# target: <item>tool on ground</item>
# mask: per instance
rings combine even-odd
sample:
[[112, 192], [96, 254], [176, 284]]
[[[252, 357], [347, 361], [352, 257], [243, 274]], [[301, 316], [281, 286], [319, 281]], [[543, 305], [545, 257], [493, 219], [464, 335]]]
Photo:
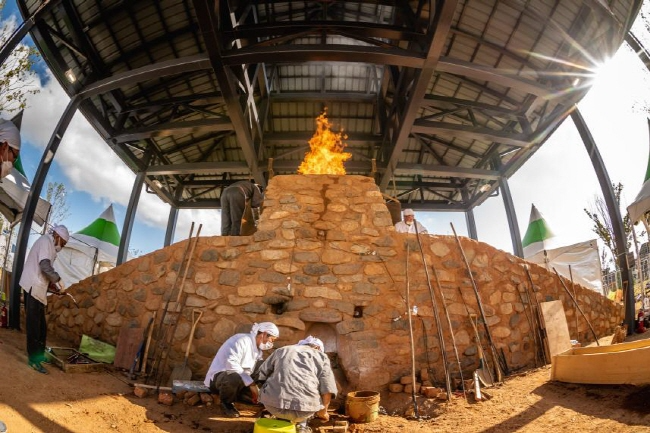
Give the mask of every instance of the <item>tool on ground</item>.
[[548, 355], [550, 351], [548, 347], [548, 343], [540, 306], [534, 291], [534, 284], [529, 270], [528, 265], [524, 264], [523, 266], [526, 272], [530, 285], [530, 291], [526, 285], [523, 285], [527, 291], [528, 299], [535, 303], [531, 305], [534, 310], [533, 319], [537, 322], [536, 331], [538, 334], [538, 338], [541, 343], [540, 348], [544, 365], [549, 364], [549, 359]]
[[129, 371], [129, 379], [133, 380], [135, 377], [135, 372], [136, 366], [139, 361], [141, 366], [142, 362], [142, 359], [147, 336], [154, 320], [152, 316], [149, 320], [147, 325], [143, 333], [142, 341], [134, 358], [133, 362]]
[[154, 348], [152, 368], [153, 377], [157, 371], [158, 366], [162, 352], [161, 353], [162, 345], [162, 341], [164, 340], [163, 331], [167, 329], [164, 325], [168, 309], [177, 284], [180, 278], [189, 251], [192, 243], [192, 237], [194, 230], [194, 222], [192, 222], [190, 229], [189, 237], [182, 256], [179, 268], [166, 301], [156, 330], [156, 334], [155, 338], [158, 343]]
[[142, 374], [146, 375], [147, 373], [146, 369], [148, 360], [148, 355], [151, 341], [155, 324], [156, 319], [157, 311], [154, 311], [152, 316], [153, 324], [149, 328], [148, 334], [142, 358], [142, 364], [140, 370]]
[[480, 384], [481, 380], [479, 376], [479, 370], [475, 370], [473, 373], [473, 387], [475, 399], [478, 401], [482, 401], [483, 399], [481, 391]]
[[[461, 363], [456, 343], [451, 320], [446, 304], [444, 296], [435, 265], [431, 265], [438, 290], [442, 301], [442, 306], [447, 322], [450, 333], [456, 359], [458, 366], [461, 383], [465, 383], [464, 382]], [[467, 392], [463, 386], [463, 393], [467, 401]]]
[[184, 287], [195, 250], [199, 240], [202, 224], [200, 224], [196, 235], [192, 240], [192, 246], [190, 250], [183, 276], [176, 299], [175, 310], [174, 312], [176, 317], [171, 326], [166, 326], [164, 334], [165, 338], [160, 342], [161, 350], [160, 358], [158, 361], [158, 365], [163, 362], [162, 367], [157, 370], [156, 382], [159, 387], [164, 373], [167, 366], [168, 358], [168, 353], [181, 315], [184, 307], [184, 298], [183, 300]]
[[194, 334], [196, 327], [201, 318], [203, 311], [197, 310], [195, 308], [192, 312], [192, 317], [193, 321], [188, 340], [184, 358], [183, 364], [174, 368], [171, 374], [169, 381], [170, 386], [172, 386], [174, 380], [191, 380], [192, 376], [192, 371], [187, 365], [189, 354], [191, 347]]
[[479, 360], [479, 367], [474, 373], [475, 377], [479, 378], [485, 386], [490, 386], [494, 384], [494, 379], [484, 357], [484, 354], [477, 325], [478, 321], [476, 314], [470, 314], [469, 318], [473, 328], [475, 335], [477, 345], [477, 349]]
[[[449, 369], [449, 365], [443, 331], [438, 308], [438, 304], [435, 298], [426, 260], [422, 247], [417, 221], [414, 222], [414, 223], [418, 245], [420, 250], [430, 296], [432, 302], [434, 317], [436, 324], [438, 337], [441, 353], [443, 360], [443, 367], [445, 376], [447, 395], [447, 400], [450, 401], [452, 394], [451, 378]], [[450, 332], [453, 336], [453, 329], [450, 328]]]
[[450, 223], [454, 235], [469, 276], [470, 280], [476, 299], [478, 307], [483, 323], [491, 352], [495, 369], [497, 382], [502, 382], [502, 367], [499, 363], [503, 361], [498, 357], [497, 350], [492, 338], [491, 332], [487, 323], [486, 317], [481, 299], [479, 294], [478, 287], [475, 281], [468, 261], [459, 238], [455, 230], [453, 223]]
[[411, 394], [414, 410], [414, 414], [415, 418], [419, 418], [417, 403], [415, 393], [416, 384], [415, 373], [415, 352], [413, 332], [410, 299], [410, 290], [409, 267], [409, 262], [410, 248], [407, 242], [406, 257], [406, 267], [405, 271], [406, 281], [406, 302], [410, 341], [411, 357], [412, 388]]
[[554, 266], [553, 270], [557, 276], [562, 286], [574, 303], [577, 309], [581, 314], [587, 323], [594, 337], [597, 346], [600, 346], [597, 335], [596, 335], [595, 331], [590, 322], [579, 305], [576, 299], [573, 295], [568, 289], [562, 280], [562, 279]]
[[522, 294], [519, 288], [518, 284], [516, 290], [518, 294], [530, 329], [533, 335], [533, 342], [535, 353], [535, 366], [539, 368], [540, 356], [538, 337], [538, 334], [535, 329], [535, 325], [531, 316], [532, 308], [530, 304], [530, 300], [529, 298], [528, 306], [531, 311], [530, 313], [526, 308], [527, 303], [526, 303]]

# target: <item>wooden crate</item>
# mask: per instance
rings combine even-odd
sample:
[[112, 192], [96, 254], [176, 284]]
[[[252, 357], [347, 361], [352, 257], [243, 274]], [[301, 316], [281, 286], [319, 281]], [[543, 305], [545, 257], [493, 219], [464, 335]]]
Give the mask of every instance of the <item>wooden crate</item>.
[[81, 373], [103, 371], [105, 366], [101, 363], [95, 361], [79, 352], [73, 348], [57, 347], [48, 347], [45, 353], [47, 357], [52, 363], [60, 368], [67, 373]]

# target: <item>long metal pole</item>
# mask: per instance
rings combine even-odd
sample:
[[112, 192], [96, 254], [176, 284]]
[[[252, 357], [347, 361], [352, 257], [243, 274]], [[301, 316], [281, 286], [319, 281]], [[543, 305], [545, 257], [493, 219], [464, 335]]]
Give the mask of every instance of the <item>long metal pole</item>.
[[543, 322], [542, 318], [541, 311], [534, 289], [534, 284], [529, 270], [528, 265], [524, 264], [523, 266], [526, 272], [528, 279], [530, 283], [530, 291], [528, 292], [527, 286], [524, 286], [527, 291], [527, 295], [530, 300], [535, 303], [530, 306], [534, 308], [533, 318], [537, 323], [537, 327], [536, 332], [538, 333], [538, 337], [541, 343], [541, 348], [542, 358], [545, 365], [549, 362], [547, 354], [547, 347], [548, 345], [545, 333], [545, 331], [542, 326]]
[[622, 219], [618, 203], [612, 188], [612, 184], [606, 169], [604, 162], [596, 145], [595, 141], [577, 107], [574, 107], [571, 116], [582, 139], [595, 170], [606, 204], [611, 223], [616, 245], [616, 255], [615, 260], [621, 273], [622, 284], [624, 292], [625, 316], [625, 322], [628, 326], [628, 336], [633, 332], [635, 320], [634, 295], [633, 291], [634, 283], [627, 261], [627, 253], [626, 238]]
[[414, 417], [419, 418], [417, 403], [415, 395], [416, 380], [415, 377], [415, 355], [414, 340], [412, 322], [410, 299], [410, 290], [409, 267], [409, 262], [410, 248], [407, 242], [406, 257], [406, 296], [407, 314], [408, 320], [410, 341], [411, 359], [412, 387], [412, 391], [411, 393], [414, 410]]
[[[444, 340], [444, 336], [436, 299], [433, 290], [426, 260], [426, 258], [422, 249], [422, 245], [419, 232], [417, 227], [418, 223], [416, 219], [414, 223], [418, 245], [420, 250], [428, 287], [432, 303], [435, 321], [438, 332], [438, 338], [443, 360], [443, 366], [446, 382], [447, 396], [447, 400], [450, 401], [452, 392], [450, 372], [449, 371], [449, 363], [446, 350], [446, 346]], [[453, 331], [450, 327], [450, 332], [453, 336]]]
[[492, 355], [494, 363], [494, 366], [498, 382], [502, 382], [502, 373], [499, 359], [495, 344], [494, 344], [489, 327], [487, 323], [486, 316], [480, 296], [477, 285], [473, 277], [470, 266], [459, 238], [452, 223], [450, 223], [453, 232], [462, 257], [466, 267], [477, 302], [478, 308], [481, 316]]
[[80, 97], [76, 95], [70, 100], [55, 129], [45, 149], [31, 186], [23, 212], [21, 220], [13, 266], [9, 308], [9, 328], [20, 330], [20, 287], [19, 283], [24, 264], [31, 226], [37, 206], [40, 194], [50, 167], [63, 136], [81, 101]]
[[557, 276], [562, 286], [574, 303], [576, 307], [586, 321], [595, 339], [596, 345], [600, 346], [597, 335], [590, 322], [581, 308], [575, 298], [568, 289], [562, 280], [562, 279], [554, 266], [553, 270]]

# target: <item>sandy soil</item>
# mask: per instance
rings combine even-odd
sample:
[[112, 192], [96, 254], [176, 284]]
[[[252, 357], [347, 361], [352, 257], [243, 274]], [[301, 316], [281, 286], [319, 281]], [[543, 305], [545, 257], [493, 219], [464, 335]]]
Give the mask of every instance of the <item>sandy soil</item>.
[[[0, 328], [0, 364], [3, 374], [0, 380], [0, 419], [6, 423], [8, 433], [37, 432], [57, 433], [148, 432], [219, 432], [252, 433], [256, 407], [239, 405], [243, 417], [236, 420], [221, 418], [218, 405], [189, 407], [178, 401], [171, 407], [158, 404], [155, 397], [137, 398], [124, 373], [109, 370], [93, 373], [66, 373], [53, 366], [49, 366], [50, 375], [42, 375], [27, 367], [24, 333]], [[418, 398], [419, 420], [404, 418], [404, 413], [414, 408], [408, 394], [382, 395], [381, 406], [386, 413], [373, 423], [354, 425], [354, 432], [534, 432], [564, 431], [569, 432], [650, 432], [650, 387], [616, 386], [586, 386], [548, 382], [549, 368], [545, 367], [508, 378], [502, 386], [488, 390], [494, 398], [478, 403], [456, 395], [450, 403]]]

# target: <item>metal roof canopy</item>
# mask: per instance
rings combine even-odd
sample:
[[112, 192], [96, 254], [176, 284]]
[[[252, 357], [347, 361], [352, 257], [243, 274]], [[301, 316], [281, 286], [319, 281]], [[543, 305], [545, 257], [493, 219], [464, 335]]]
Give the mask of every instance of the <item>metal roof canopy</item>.
[[[469, 211], [489, 197], [539, 148], [588, 90], [595, 65], [613, 55], [624, 39], [641, 3], [637, 0], [451, 1], [387, 1], [87, 0], [17, 0], [24, 18], [41, 9], [31, 32], [49, 67], [70, 96], [79, 98], [79, 109], [102, 137], [133, 171], [142, 175], [149, 189], [174, 208], [218, 208], [221, 192], [232, 181], [251, 178], [264, 185], [271, 174], [294, 173], [305, 152], [318, 116], [326, 106], [329, 119], [345, 131], [352, 158], [346, 165], [347, 173], [373, 176], [382, 190], [416, 210]], [[77, 79], [70, 83], [65, 73]]]

